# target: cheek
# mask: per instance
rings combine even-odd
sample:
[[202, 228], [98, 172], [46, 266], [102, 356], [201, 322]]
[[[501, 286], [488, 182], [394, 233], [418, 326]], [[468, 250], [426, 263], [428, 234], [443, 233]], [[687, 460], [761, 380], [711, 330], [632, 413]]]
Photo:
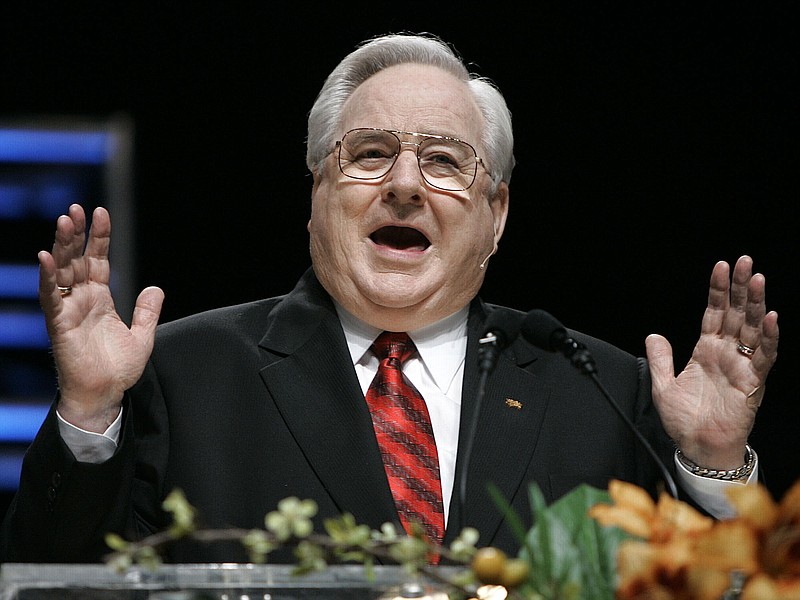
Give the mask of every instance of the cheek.
[[355, 225], [358, 221], [356, 213], [348, 209], [347, 205], [341, 202], [339, 198], [329, 196], [316, 198], [312, 203], [311, 217], [309, 223], [309, 232], [314, 236], [326, 239], [341, 238], [345, 237], [354, 230]]
[[327, 206], [323, 203], [316, 203], [312, 208], [311, 218], [309, 222], [309, 230], [312, 247], [316, 247], [316, 252], [324, 252], [329, 255], [336, 246], [332, 242], [340, 233], [340, 229], [337, 225], [338, 219], [331, 215]]
[[311, 213], [309, 224], [309, 231], [316, 236], [325, 235], [327, 230], [331, 228], [331, 221], [335, 214], [335, 208], [340, 205], [335, 193], [335, 186], [328, 178], [323, 176], [315, 186], [312, 194]]
[[336, 186], [323, 183], [316, 189], [312, 199], [311, 216], [308, 226], [313, 258], [324, 261], [329, 264], [335, 263], [341, 266], [345, 256], [356, 247], [358, 239], [359, 212], [357, 203], [347, 201], [346, 197], [336, 192]]
[[466, 214], [461, 207], [458, 214], [443, 215], [444, 225], [448, 230], [447, 238], [451, 241], [448, 245], [455, 250], [452, 255], [455, 260], [462, 259], [466, 261], [472, 260], [475, 256], [484, 254], [494, 246], [494, 222], [491, 212], [488, 207], [482, 207], [472, 206]]

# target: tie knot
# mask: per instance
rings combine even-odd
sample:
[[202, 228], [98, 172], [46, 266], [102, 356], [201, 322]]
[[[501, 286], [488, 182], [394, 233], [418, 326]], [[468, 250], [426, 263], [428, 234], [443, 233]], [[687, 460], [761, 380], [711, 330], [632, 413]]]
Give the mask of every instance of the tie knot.
[[384, 331], [373, 343], [372, 350], [380, 361], [390, 358], [397, 359], [402, 364], [414, 353], [416, 349], [414, 344], [406, 332], [388, 332]]

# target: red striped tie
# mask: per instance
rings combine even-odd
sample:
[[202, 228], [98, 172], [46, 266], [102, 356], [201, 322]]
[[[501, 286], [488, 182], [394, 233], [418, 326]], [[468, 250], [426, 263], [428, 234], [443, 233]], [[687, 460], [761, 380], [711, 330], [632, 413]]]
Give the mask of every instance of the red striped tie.
[[438, 456], [429, 415], [424, 399], [401, 370], [403, 362], [416, 352], [413, 342], [406, 333], [383, 332], [373, 344], [372, 350], [380, 361], [379, 367], [366, 395], [385, 468], [399, 516], [407, 532], [411, 532], [411, 523], [418, 523], [434, 543], [441, 544], [444, 532], [444, 518]]

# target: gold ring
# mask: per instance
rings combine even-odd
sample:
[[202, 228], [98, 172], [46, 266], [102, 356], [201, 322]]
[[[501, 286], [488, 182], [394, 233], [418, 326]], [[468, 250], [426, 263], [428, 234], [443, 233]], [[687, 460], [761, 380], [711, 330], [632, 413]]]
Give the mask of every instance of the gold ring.
[[737, 350], [742, 354], [749, 357], [755, 353], [755, 349], [745, 344], [740, 340], [737, 343]]
[[68, 296], [72, 291], [72, 286], [57, 286], [61, 296], [62, 297]]

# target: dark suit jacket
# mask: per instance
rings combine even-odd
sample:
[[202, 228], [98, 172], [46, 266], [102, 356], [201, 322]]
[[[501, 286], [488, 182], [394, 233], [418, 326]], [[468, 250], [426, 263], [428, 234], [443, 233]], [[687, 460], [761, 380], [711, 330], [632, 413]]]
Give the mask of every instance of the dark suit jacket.
[[[80, 562], [100, 560], [105, 553], [104, 532], [113, 531], [138, 538], [168, 525], [159, 503], [174, 488], [182, 489], [206, 526], [263, 527], [264, 515], [286, 496], [315, 499], [320, 508], [315, 528], [322, 532], [321, 519], [347, 511], [372, 528], [397, 519], [370, 418], [332, 302], [310, 269], [289, 295], [216, 310], [160, 325], [151, 359], [139, 383], [126, 394], [122, 437], [116, 454], [103, 464], [77, 463], [59, 436], [53, 410], [25, 457], [19, 491], [4, 522], [0, 559], [6, 561]], [[466, 506], [458, 505], [464, 446], [479, 388], [478, 345], [489, 306], [477, 299], [471, 304], [455, 487], [445, 542], [454, 539], [462, 523], [480, 530], [480, 545], [494, 545], [514, 553], [519, 546], [498, 508], [487, 494], [487, 482], [496, 485], [527, 526], [531, 523], [528, 488], [534, 482], [551, 502], [583, 482], [604, 489], [611, 477], [631, 481], [655, 491], [660, 473], [590, 379], [581, 374], [563, 356], [538, 349], [520, 337], [503, 352], [486, 385], [469, 471]], [[672, 466], [672, 449], [651, 402], [647, 363], [596, 339], [570, 331], [592, 351], [605, 387]], [[177, 544], [167, 559], [178, 562], [247, 560], [239, 547]], [[269, 555], [272, 562], [293, 560], [288, 550]]]

